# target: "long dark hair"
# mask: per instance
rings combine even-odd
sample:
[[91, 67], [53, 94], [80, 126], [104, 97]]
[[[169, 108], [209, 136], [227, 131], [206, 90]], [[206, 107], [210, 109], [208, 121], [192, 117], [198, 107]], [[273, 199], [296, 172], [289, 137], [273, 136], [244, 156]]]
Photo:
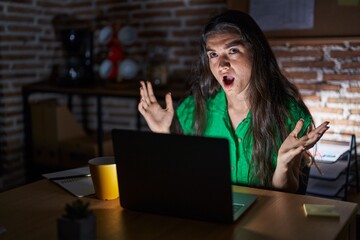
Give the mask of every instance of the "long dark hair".
[[242, 12], [233, 10], [229, 10], [210, 19], [209, 23], [204, 28], [200, 41], [201, 42], [200, 57], [197, 69], [196, 76], [193, 80], [191, 90], [195, 100], [195, 116], [193, 129], [196, 135], [202, 135], [206, 128], [206, 100], [214, 95], [220, 90], [221, 86], [214, 77], [211, 72], [206, 51], [206, 43], [208, 36], [225, 31], [238, 32], [240, 37], [244, 40], [251, 54], [252, 60], [252, 69], [248, 92], [251, 114], [251, 125], [249, 135], [253, 142], [252, 156], [250, 166], [252, 172], [249, 176], [259, 179], [262, 186], [270, 186], [274, 168], [272, 162], [272, 156], [277, 153], [281, 143], [278, 141], [279, 136], [282, 141], [288, 136], [289, 132], [286, 128], [286, 118], [290, 117], [287, 102], [292, 99], [310, 115], [310, 112], [302, 100], [298, 90], [281, 72], [271, 48], [264, 34], [255, 21], [248, 15]]

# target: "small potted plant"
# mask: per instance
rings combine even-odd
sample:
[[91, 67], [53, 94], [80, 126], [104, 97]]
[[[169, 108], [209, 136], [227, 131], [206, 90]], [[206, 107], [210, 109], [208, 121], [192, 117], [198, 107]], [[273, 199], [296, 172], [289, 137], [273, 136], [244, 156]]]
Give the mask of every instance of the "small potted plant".
[[57, 219], [58, 235], [58, 239], [63, 240], [83, 240], [87, 240], [96, 239], [96, 219], [95, 215], [89, 208], [89, 202], [86, 203], [79, 199], [78, 199], [70, 204], [66, 204], [65, 209], [65, 214]]

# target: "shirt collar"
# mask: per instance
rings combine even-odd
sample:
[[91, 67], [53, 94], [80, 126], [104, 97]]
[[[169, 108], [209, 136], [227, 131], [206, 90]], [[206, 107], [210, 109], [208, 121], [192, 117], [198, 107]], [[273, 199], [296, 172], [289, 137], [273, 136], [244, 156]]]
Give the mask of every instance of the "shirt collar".
[[[209, 111], [214, 112], [216, 112], [223, 115], [227, 115], [228, 117], [227, 101], [225, 93], [223, 89], [221, 88], [215, 95], [214, 97], [208, 99], [207, 103], [207, 107]], [[245, 119], [243, 119], [249, 121], [251, 118], [251, 111], [250, 109]]]
[[215, 95], [214, 97], [208, 99], [207, 104], [207, 106], [208, 110], [217, 112], [222, 113], [227, 113], [227, 101], [225, 93], [223, 89], [221, 88]]

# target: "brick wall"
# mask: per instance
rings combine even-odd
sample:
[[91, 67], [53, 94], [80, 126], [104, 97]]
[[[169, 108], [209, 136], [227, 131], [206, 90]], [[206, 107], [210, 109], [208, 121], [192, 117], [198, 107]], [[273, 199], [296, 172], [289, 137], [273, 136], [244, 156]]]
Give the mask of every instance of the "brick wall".
[[345, 141], [349, 141], [350, 135], [355, 133], [359, 139], [360, 135], [360, 75], [360, 38], [355, 39], [339, 39], [313, 40], [271, 41], [272, 46], [281, 67], [287, 77], [296, 83], [302, 94], [304, 99], [312, 114], [317, 125], [326, 120], [330, 121], [330, 128], [323, 138], [328, 140]]
[[57, 54], [60, 44], [54, 41], [53, 32], [51, 24], [51, 20], [54, 15], [58, 13], [66, 12], [65, 2], [55, 3], [59, 1], [12, 0], [12, 1], [0, 1], [0, 113], [0, 155], [2, 182], [5, 188], [15, 186], [24, 182], [23, 141], [23, 127], [22, 104], [21, 89], [23, 85], [33, 82], [38, 81], [49, 74], [52, 64], [57, 62], [59, 58]]
[[[130, 46], [126, 47], [126, 56], [135, 59], [144, 70], [147, 48], [154, 46], [166, 47], [169, 55], [171, 81], [181, 81], [189, 78], [192, 64], [197, 58], [199, 31], [209, 16], [226, 8], [226, 0], [152, 0], [79, 0], [75, 1], [39, 0], [13, 0], [0, 2], [0, 142], [1, 183], [7, 188], [24, 183], [23, 140], [23, 125], [21, 87], [26, 84], [39, 81], [50, 76], [52, 66], [63, 64], [61, 44], [55, 37], [52, 19], [58, 14], [69, 14], [87, 22], [94, 30], [95, 56], [102, 49], [97, 40], [99, 29], [110, 24], [130, 24], [138, 29], [138, 39]], [[331, 131], [323, 138], [334, 140], [346, 140], [350, 134], [355, 132], [360, 138], [360, 104], [360, 37], [359, 39], [270, 41], [281, 66], [287, 76], [298, 85], [313, 115], [317, 124], [326, 119], [331, 121]], [[109, 130], [114, 127], [135, 128], [134, 118], [136, 102], [109, 98], [104, 103], [105, 114], [104, 115], [105, 129]], [[95, 111], [93, 107], [94, 99], [88, 101], [90, 116], [89, 127], [96, 129]], [[74, 111], [79, 119], [81, 100], [76, 98]]]

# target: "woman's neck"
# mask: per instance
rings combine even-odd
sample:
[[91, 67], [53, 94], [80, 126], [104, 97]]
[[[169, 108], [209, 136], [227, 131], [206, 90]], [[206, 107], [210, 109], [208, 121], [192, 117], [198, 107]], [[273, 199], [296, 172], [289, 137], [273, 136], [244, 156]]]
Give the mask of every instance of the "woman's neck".
[[233, 129], [235, 130], [240, 123], [245, 119], [249, 111], [249, 104], [247, 99], [243, 97], [233, 96], [235, 97], [227, 97], [227, 102], [228, 112], [232, 125]]

